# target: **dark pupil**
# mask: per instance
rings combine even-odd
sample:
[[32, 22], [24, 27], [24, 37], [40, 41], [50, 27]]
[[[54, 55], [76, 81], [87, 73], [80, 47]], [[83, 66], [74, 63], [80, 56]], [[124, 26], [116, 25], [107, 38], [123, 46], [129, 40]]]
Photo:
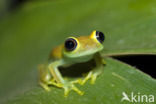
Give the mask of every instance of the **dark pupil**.
[[102, 43], [103, 42], [105, 38], [103, 33], [98, 31], [96, 33], [96, 37], [99, 42]]
[[67, 40], [66, 40], [65, 44], [65, 48], [69, 51], [71, 51], [75, 49], [77, 44], [75, 40], [71, 38]]

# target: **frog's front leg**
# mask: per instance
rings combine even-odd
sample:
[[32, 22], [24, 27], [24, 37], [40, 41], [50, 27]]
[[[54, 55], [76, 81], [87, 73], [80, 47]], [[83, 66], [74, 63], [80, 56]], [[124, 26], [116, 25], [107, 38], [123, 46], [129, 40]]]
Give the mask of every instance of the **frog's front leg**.
[[50, 91], [50, 89], [48, 85], [52, 85], [53, 82], [54, 84], [54, 81], [52, 81], [52, 78], [50, 74], [48, 69], [47, 64], [41, 64], [38, 66], [39, 72], [39, 83], [46, 91]]
[[50, 72], [54, 78], [56, 82], [57, 83], [52, 84], [58, 87], [60, 87], [64, 89], [64, 95], [67, 96], [70, 91], [73, 90], [77, 92], [78, 94], [83, 95], [83, 92], [78, 89], [78, 88], [73, 84], [77, 82], [75, 81], [73, 81], [69, 82], [63, 79], [63, 78], [60, 72], [59, 71], [58, 67], [65, 64], [64, 61], [61, 60], [53, 62], [50, 64], [49, 63], [49, 67], [48, 67]]
[[91, 80], [91, 84], [94, 84], [96, 80], [97, 76], [101, 74], [103, 70], [102, 69], [103, 65], [107, 64], [106, 63], [104, 59], [100, 56], [100, 53], [96, 53], [94, 56], [95, 64], [96, 62], [96, 67], [89, 72], [86, 77], [82, 80], [80, 84], [82, 85], [86, 83], [90, 78]]

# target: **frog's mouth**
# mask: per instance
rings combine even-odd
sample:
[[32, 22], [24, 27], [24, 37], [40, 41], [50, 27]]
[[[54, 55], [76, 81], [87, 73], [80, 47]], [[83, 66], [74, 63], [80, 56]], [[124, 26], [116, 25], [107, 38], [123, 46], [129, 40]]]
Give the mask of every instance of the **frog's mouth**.
[[92, 59], [86, 62], [78, 63], [77, 63], [67, 67], [59, 67], [59, 69], [61, 73], [64, 77], [72, 77], [73, 78], [80, 77], [87, 73], [91, 70], [93, 70], [96, 65], [95, 61], [96, 60]]

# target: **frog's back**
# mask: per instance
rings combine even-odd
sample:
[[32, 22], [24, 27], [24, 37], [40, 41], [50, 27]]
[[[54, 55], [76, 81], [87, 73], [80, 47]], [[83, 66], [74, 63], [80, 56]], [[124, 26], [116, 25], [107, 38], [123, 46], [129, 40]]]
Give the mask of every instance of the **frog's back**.
[[49, 60], [58, 60], [62, 58], [62, 53], [63, 45], [60, 45], [52, 49], [51, 54], [50, 52]]

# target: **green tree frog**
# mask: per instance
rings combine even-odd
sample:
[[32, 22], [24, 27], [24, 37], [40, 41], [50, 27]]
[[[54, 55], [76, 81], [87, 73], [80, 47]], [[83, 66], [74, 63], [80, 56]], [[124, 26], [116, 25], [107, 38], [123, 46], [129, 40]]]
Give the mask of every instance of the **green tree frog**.
[[[94, 30], [89, 36], [72, 37], [67, 38], [64, 43], [56, 47], [52, 50], [50, 54], [49, 63], [47, 64], [43, 64], [39, 66], [40, 78], [39, 84], [46, 90], [48, 91], [50, 90], [49, 85], [53, 85], [57, 87], [65, 89], [64, 90], [64, 95], [67, 96], [70, 91], [73, 90], [78, 93], [78, 94], [83, 95], [83, 92], [78, 89], [75, 85], [75, 83], [77, 83], [83, 85], [87, 80], [91, 79], [91, 83], [94, 83], [96, 79], [96, 77], [103, 71], [98, 67], [102, 67], [105, 62], [103, 58], [101, 57], [100, 52], [103, 48], [104, 47], [103, 44], [105, 37], [103, 33], [99, 31]], [[92, 59], [93, 59], [94, 59], [96, 64], [95, 68], [88, 73], [84, 78], [85, 79], [79, 79], [72, 81], [68, 81], [64, 79], [59, 70], [58, 67], [63, 66], [61, 67], [68, 66], [78, 63], [86, 62]]]

